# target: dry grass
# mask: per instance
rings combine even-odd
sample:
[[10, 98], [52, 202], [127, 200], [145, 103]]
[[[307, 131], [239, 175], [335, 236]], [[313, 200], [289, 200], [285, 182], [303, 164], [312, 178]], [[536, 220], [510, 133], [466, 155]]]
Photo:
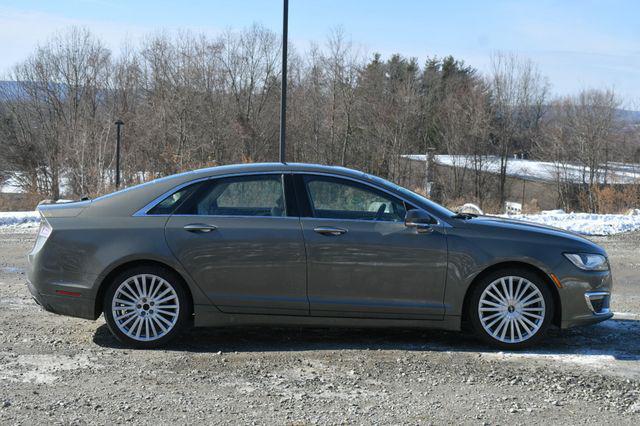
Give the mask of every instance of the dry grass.
[[0, 193], [0, 211], [32, 211], [35, 209], [39, 202], [46, 198], [46, 197], [39, 194], [14, 194]]
[[597, 209], [599, 213], [621, 213], [625, 212], [631, 208], [636, 208], [640, 207], [640, 186], [632, 185], [626, 185], [619, 189], [609, 186], [596, 190]]

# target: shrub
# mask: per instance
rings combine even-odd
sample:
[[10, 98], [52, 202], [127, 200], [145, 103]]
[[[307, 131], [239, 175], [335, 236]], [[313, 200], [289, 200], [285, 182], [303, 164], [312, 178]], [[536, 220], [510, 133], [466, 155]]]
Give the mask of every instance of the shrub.
[[596, 188], [594, 192], [596, 202], [596, 206], [598, 213], [623, 213], [631, 208], [636, 208], [640, 207], [640, 185], [622, 185], [617, 187], [611, 186], [607, 186]]

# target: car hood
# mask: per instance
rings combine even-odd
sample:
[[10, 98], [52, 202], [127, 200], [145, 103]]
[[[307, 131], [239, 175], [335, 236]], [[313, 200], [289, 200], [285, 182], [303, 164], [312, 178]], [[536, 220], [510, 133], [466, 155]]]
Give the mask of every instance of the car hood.
[[480, 216], [465, 220], [466, 224], [471, 227], [479, 226], [486, 227], [490, 227], [497, 230], [503, 230], [506, 232], [517, 232], [542, 235], [553, 238], [559, 238], [572, 241], [589, 247], [598, 252], [605, 252], [602, 248], [588, 239], [581, 235], [573, 232], [550, 226], [519, 220], [495, 216]]

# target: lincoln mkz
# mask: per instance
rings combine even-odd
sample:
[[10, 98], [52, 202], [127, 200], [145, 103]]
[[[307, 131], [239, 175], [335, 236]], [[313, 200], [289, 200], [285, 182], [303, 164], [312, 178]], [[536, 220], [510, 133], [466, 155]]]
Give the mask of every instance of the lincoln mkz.
[[315, 165], [274, 163], [215, 167], [169, 176], [91, 200], [70, 203], [40, 205], [41, 222], [35, 245], [29, 254], [28, 287], [36, 301], [49, 312], [94, 320], [103, 314], [110, 331], [128, 346], [145, 348], [163, 345], [189, 326], [280, 325], [428, 328], [458, 330], [467, 324], [481, 339], [499, 348], [515, 349], [536, 343], [551, 326], [563, 328], [599, 322], [612, 317], [609, 307], [612, 281], [607, 255], [601, 247], [577, 235], [552, 228], [496, 217], [454, 213], [415, 193], [383, 179], [350, 169]]

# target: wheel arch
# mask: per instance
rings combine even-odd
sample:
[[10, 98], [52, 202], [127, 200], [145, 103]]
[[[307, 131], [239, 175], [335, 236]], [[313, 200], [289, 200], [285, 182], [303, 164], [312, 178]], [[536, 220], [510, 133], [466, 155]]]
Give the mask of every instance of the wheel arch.
[[130, 260], [118, 265], [109, 271], [100, 282], [95, 300], [95, 317], [98, 318], [103, 310], [103, 301], [106, 290], [109, 284], [117, 275], [126, 270], [134, 267], [143, 266], [154, 266], [163, 268], [175, 274], [181, 281], [180, 283], [186, 291], [189, 298], [191, 311], [190, 314], [193, 314], [194, 304], [195, 303], [192, 291], [186, 280], [182, 274], [174, 268], [168, 264], [157, 260], [143, 259], [138, 259], [136, 260]]
[[515, 268], [524, 269], [530, 272], [534, 273], [540, 277], [550, 290], [553, 298], [554, 306], [553, 319], [552, 324], [560, 327], [562, 314], [560, 297], [558, 289], [548, 274], [538, 267], [529, 263], [518, 261], [508, 261], [491, 265], [487, 267], [474, 277], [467, 289], [463, 301], [462, 312], [462, 321], [465, 322], [468, 320], [468, 306], [474, 289], [487, 275], [503, 269]]

